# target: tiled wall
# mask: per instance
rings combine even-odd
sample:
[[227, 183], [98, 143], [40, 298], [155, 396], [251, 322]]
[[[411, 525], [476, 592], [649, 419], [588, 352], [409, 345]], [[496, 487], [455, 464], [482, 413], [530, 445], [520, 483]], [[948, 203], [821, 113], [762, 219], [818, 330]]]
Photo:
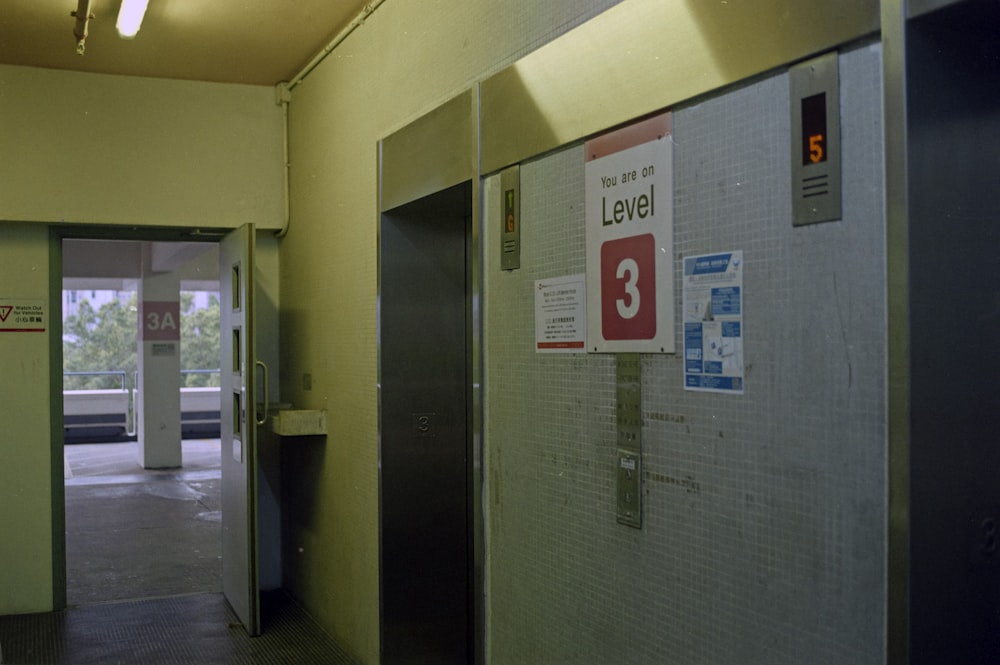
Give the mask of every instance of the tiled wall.
[[493, 665], [513, 663], [857, 664], [881, 662], [884, 648], [885, 396], [884, 237], [882, 186], [880, 49], [866, 44], [840, 57], [844, 194], [842, 221], [798, 228], [791, 227], [788, 76], [782, 72], [674, 110], [674, 224], [677, 340], [680, 336], [680, 256], [727, 250], [744, 251], [744, 396], [684, 392], [681, 355], [642, 355], [644, 522], [641, 531], [622, 526], [615, 521], [615, 359], [611, 354], [535, 355], [533, 280], [585, 271], [584, 152], [579, 144], [522, 165], [522, 269], [504, 273], [499, 266], [499, 175], [485, 181], [484, 285], [488, 653]]

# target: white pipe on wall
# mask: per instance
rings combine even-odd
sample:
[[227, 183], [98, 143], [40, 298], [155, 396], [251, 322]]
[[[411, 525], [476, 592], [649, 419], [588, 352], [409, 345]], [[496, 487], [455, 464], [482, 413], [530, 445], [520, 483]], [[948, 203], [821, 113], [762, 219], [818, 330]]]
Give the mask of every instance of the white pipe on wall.
[[353, 20], [330, 41], [302, 70], [287, 83], [279, 83], [276, 87], [277, 102], [283, 106], [283, 127], [284, 135], [283, 140], [285, 216], [282, 226], [274, 235], [279, 239], [285, 237], [288, 233], [290, 222], [289, 146], [288, 129], [288, 105], [291, 98], [290, 93], [314, 69], [329, 55], [382, 4], [385, 0], [373, 0], [364, 7]]

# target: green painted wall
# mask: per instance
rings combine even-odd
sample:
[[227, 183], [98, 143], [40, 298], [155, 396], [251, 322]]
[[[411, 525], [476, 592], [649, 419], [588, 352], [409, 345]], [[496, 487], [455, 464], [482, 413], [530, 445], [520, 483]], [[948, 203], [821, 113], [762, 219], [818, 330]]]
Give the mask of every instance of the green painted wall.
[[262, 228], [280, 228], [284, 218], [282, 159], [282, 114], [271, 88], [92, 74], [0, 65], [0, 174], [0, 219], [36, 222], [66, 222], [231, 228], [248, 221]]
[[[46, 332], [0, 332], [0, 534], [0, 615], [47, 611], [53, 608], [51, 500], [52, 473], [49, 379], [49, 335], [59, 334], [61, 327], [57, 318], [53, 332], [54, 312], [47, 311]], [[46, 225], [0, 224], [0, 306], [19, 301], [23, 304], [39, 304], [49, 310], [49, 234]]]

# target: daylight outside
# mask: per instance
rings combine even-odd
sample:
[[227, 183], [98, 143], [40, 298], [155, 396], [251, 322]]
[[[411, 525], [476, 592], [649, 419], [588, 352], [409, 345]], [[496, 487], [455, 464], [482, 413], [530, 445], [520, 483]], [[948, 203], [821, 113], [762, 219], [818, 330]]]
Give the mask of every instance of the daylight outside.
[[[131, 394], [136, 387], [138, 311], [136, 290], [63, 290], [62, 321], [64, 396], [68, 398], [82, 391], [113, 391]], [[180, 295], [181, 329], [180, 358], [182, 388], [218, 387], [220, 358], [219, 321], [219, 293], [211, 291], [182, 291]], [[130, 399], [127, 422], [134, 423]]]

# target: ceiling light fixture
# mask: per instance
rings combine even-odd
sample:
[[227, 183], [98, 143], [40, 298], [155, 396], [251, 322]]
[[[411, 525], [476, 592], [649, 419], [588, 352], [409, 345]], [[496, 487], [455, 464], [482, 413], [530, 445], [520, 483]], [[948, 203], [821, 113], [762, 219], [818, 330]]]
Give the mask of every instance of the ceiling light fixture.
[[116, 24], [116, 26], [119, 36], [124, 39], [133, 39], [139, 30], [149, 0], [122, 0]]

